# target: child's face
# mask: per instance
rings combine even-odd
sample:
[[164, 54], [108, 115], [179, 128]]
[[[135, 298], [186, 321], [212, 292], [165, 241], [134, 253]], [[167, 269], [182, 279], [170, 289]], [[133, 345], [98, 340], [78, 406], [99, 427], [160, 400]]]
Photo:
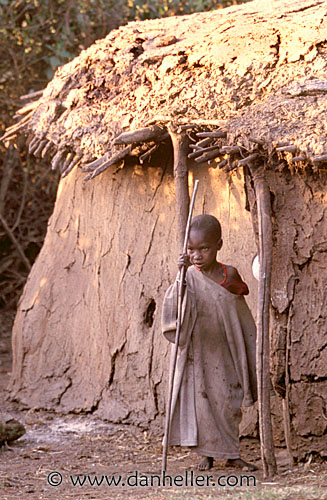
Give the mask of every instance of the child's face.
[[217, 251], [221, 249], [222, 243], [222, 239], [216, 240], [211, 234], [201, 230], [194, 229], [190, 231], [187, 252], [191, 263], [195, 265], [202, 270], [208, 269], [207, 268], [216, 261], [216, 257]]

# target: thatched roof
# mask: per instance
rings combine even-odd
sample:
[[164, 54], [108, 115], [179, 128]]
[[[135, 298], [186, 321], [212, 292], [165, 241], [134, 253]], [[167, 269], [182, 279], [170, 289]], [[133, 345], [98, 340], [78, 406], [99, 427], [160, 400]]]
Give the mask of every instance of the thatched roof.
[[[218, 129], [226, 134], [210, 144], [220, 147], [242, 145], [238, 159], [255, 150], [267, 158], [274, 154], [278, 160], [287, 160], [289, 164], [321, 166], [327, 158], [326, 142], [327, 132], [327, 21], [325, 1], [303, 0], [257, 1], [211, 12], [140, 22], [134, 22], [113, 31], [103, 40], [98, 41], [72, 61], [59, 69], [41, 96], [21, 110], [19, 116], [25, 119], [7, 132], [6, 137], [11, 140], [19, 130], [29, 134], [30, 151], [45, 155], [48, 151], [54, 158], [53, 163], [67, 173], [77, 163], [83, 164], [107, 154], [106, 160], [123, 148], [115, 140], [121, 133], [155, 124], [161, 126], [163, 132], [158, 138], [165, 140], [164, 131], [168, 122], [198, 124], [194, 131]], [[150, 147], [155, 147], [157, 137], [149, 135]], [[221, 163], [227, 150], [222, 149], [216, 161]], [[136, 149], [136, 154], [144, 154], [146, 148]], [[125, 153], [133, 154], [134, 143]], [[99, 166], [100, 161], [89, 169]]]

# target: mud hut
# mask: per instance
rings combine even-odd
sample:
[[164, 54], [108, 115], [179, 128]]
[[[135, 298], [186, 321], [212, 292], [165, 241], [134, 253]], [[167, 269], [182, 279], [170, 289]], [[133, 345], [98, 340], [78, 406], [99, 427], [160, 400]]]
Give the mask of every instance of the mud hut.
[[[284, 414], [288, 416], [292, 453], [300, 458], [309, 452], [326, 454], [327, 311], [324, 287], [327, 277], [327, 214], [326, 210], [327, 122], [327, 22], [325, 1], [301, 0], [267, 2], [261, 0], [212, 12], [133, 23], [117, 29], [59, 69], [47, 88], [33, 97], [19, 113], [21, 120], [4, 135], [8, 141], [25, 132], [31, 153], [46, 156], [62, 174], [57, 200], [43, 247], [33, 267], [19, 305], [13, 332], [14, 363], [10, 390], [13, 397], [32, 407], [69, 412], [94, 412], [107, 420], [162, 428], [168, 369], [168, 347], [160, 332], [160, 312], [164, 291], [176, 276], [175, 259], [179, 249], [170, 128], [187, 138], [188, 179], [190, 189], [195, 178], [201, 181], [194, 213], [213, 213], [222, 221], [225, 242], [220, 259], [237, 266], [250, 288], [249, 303], [255, 314], [258, 288], [251, 271], [251, 260], [257, 252], [258, 234], [253, 179], [255, 168], [260, 167], [270, 191], [273, 248], [271, 284], [271, 369], [274, 386], [284, 402]], [[274, 406], [277, 438], [281, 433], [281, 398]]]

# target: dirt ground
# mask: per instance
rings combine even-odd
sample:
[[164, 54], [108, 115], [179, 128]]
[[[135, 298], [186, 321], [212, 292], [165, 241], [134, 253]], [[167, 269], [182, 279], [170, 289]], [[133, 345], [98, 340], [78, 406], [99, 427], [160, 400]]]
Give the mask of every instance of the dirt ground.
[[[170, 449], [165, 480], [161, 475], [161, 435], [155, 435], [134, 426], [112, 424], [95, 418], [91, 415], [72, 414], [66, 415], [28, 409], [15, 402], [10, 401], [6, 389], [11, 369], [10, 328], [6, 327], [0, 337], [0, 389], [2, 404], [2, 413], [14, 417], [26, 426], [26, 434], [16, 441], [0, 449], [0, 496], [1, 500], [26, 499], [30, 500], [95, 499], [148, 499], [165, 500], [214, 498], [299, 500], [306, 499], [327, 499], [327, 463], [316, 463], [311, 455], [306, 462], [290, 468], [286, 449], [277, 448], [278, 475], [270, 480], [264, 480], [261, 468], [259, 442], [254, 439], [243, 439], [241, 445], [242, 457], [260, 467], [254, 474], [225, 467], [223, 463], [218, 463], [207, 474], [202, 474], [195, 469], [199, 458], [187, 449]], [[3, 316], [2, 326], [10, 323], [10, 316]], [[121, 482], [116, 487], [112, 479]], [[162, 484], [158, 488], [159, 478]]]

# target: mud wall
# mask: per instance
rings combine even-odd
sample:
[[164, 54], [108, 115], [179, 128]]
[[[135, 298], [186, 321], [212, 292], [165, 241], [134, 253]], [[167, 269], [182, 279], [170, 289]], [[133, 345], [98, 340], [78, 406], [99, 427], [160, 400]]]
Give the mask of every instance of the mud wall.
[[[281, 394], [285, 395], [286, 390], [287, 372], [289, 379], [288, 389], [290, 398], [291, 438], [294, 453], [300, 457], [311, 450], [326, 456], [327, 444], [327, 416], [326, 405], [327, 383], [327, 302], [325, 290], [327, 277], [327, 201], [326, 174], [303, 174], [292, 175], [288, 172], [278, 173], [269, 171], [268, 180], [273, 196], [274, 251], [273, 258], [272, 293], [272, 332], [273, 350], [272, 354], [274, 383]], [[289, 359], [287, 363], [287, 349]]]
[[[13, 333], [14, 364], [11, 385], [12, 394], [28, 406], [63, 411], [95, 411], [99, 416], [114, 422], [125, 422], [143, 425], [161, 425], [167, 388], [169, 347], [160, 330], [160, 315], [164, 292], [175, 277], [178, 252], [175, 217], [175, 199], [174, 184], [170, 167], [145, 168], [138, 166], [129, 166], [115, 173], [109, 171], [91, 183], [83, 183], [81, 173], [77, 171], [61, 181], [54, 212], [51, 218], [45, 243], [30, 275], [20, 302]], [[201, 168], [190, 172], [190, 188], [195, 177], [201, 179], [194, 214], [206, 212], [216, 215], [222, 222], [224, 244], [219, 257], [225, 262], [236, 266], [250, 287], [249, 305], [255, 313], [257, 283], [251, 273], [251, 260], [256, 251], [250, 215], [245, 209], [245, 197], [241, 172], [234, 172], [231, 176], [218, 170]]]

